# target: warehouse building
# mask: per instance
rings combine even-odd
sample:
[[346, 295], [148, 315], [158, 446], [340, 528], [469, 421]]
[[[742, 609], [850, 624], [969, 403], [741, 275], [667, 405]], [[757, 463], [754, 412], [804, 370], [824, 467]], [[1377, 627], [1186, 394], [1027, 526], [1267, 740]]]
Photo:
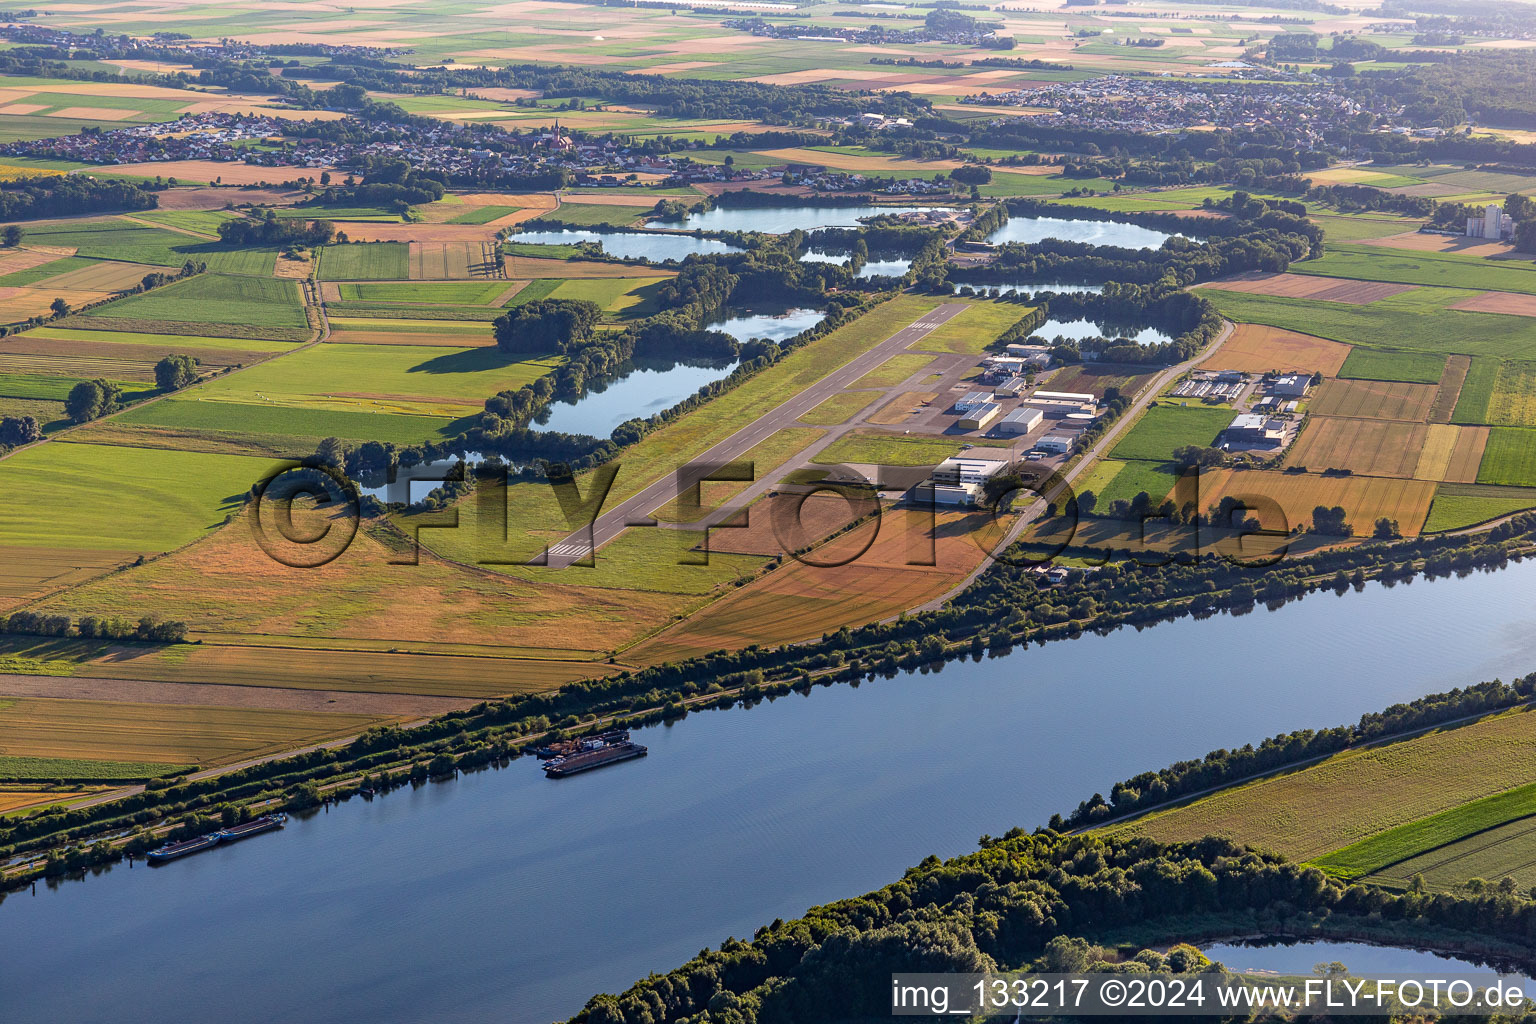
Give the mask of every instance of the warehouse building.
[[1023, 436], [1040, 424], [1043, 419], [1043, 414], [1040, 409], [1027, 406], [1020, 406], [1002, 418], [997, 424], [996, 432], [1005, 436]]
[[993, 402], [985, 402], [972, 408], [961, 416], [957, 423], [961, 429], [971, 431], [984, 429], [1001, 414], [1001, 406]]

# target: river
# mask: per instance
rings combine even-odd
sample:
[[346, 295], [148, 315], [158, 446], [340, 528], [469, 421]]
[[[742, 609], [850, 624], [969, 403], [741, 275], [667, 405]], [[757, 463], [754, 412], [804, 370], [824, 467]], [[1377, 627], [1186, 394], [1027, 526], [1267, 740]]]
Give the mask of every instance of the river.
[[822, 902], [871, 890], [928, 855], [971, 851], [979, 835], [1038, 825], [1135, 772], [1301, 727], [1329, 726], [1425, 693], [1536, 668], [1536, 562], [1495, 573], [1308, 597], [1275, 611], [1185, 620], [1016, 651], [1008, 656], [784, 697], [754, 708], [710, 711], [637, 733], [650, 757], [566, 780], [545, 780], [532, 760], [333, 809], [284, 830], [155, 869], [116, 867], [102, 876], [10, 896], [0, 908], [0, 1021], [96, 1021], [108, 1006], [115, 1022], [161, 1021], [170, 1009], [216, 1005], [221, 1021], [546, 1021], [574, 1013], [590, 995], [678, 965], [701, 949]]

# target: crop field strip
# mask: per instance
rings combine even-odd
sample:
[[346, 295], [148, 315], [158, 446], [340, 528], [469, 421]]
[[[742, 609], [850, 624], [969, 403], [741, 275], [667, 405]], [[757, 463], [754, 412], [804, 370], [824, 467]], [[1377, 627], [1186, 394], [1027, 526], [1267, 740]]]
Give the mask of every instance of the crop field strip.
[[1360, 475], [1387, 477], [1413, 477], [1427, 432], [1426, 424], [1387, 420], [1369, 420], [1312, 415], [1308, 417], [1297, 440], [1286, 454], [1282, 462], [1285, 467], [1304, 467], [1314, 472], [1330, 469], [1346, 469]]
[[1470, 484], [1476, 481], [1488, 436], [1488, 428], [1433, 423], [1428, 425], [1425, 437], [1413, 475], [1415, 479], [1432, 481]]
[[1254, 324], [1239, 324], [1224, 344], [1199, 365], [1202, 370], [1233, 370], [1249, 373], [1263, 373], [1272, 371], [1321, 373], [1328, 377], [1337, 376], [1351, 350], [1346, 344], [1295, 332]]
[[[1510, 261], [1493, 261], [1458, 254], [1425, 252], [1409, 255], [1364, 245], [1340, 243], [1329, 245], [1327, 253], [1318, 259], [1300, 261], [1293, 266], [1291, 273], [1414, 285], [1536, 295], [1536, 272], [1527, 265]], [[1311, 297], [1324, 298], [1315, 292]], [[1496, 309], [1487, 312], [1504, 312]]]
[[1518, 486], [1536, 486], [1536, 429], [1500, 426], [1491, 427], [1477, 479], [1478, 483]]
[[0, 723], [4, 727], [6, 756], [71, 758], [119, 761], [192, 763], [208, 766], [266, 754], [358, 732], [388, 720], [376, 717], [324, 712], [296, 712], [179, 705], [157, 705], [44, 698], [0, 698]]
[[1439, 394], [1438, 386], [1388, 381], [1333, 379], [1324, 382], [1310, 401], [1308, 411], [1315, 416], [1359, 417], [1396, 420], [1425, 421]]
[[[1360, 533], [1382, 516], [1397, 521], [1404, 536], [1417, 536], [1426, 517], [1437, 488], [1433, 482], [1404, 478], [1356, 476], [1323, 476], [1315, 472], [1301, 474], [1273, 471], [1221, 469], [1204, 473], [1201, 478], [1200, 504], [1207, 508], [1228, 496], [1254, 503], [1255, 513], [1266, 529], [1289, 530], [1298, 525], [1310, 524], [1314, 508], [1340, 506], [1348, 510], [1348, 520]], [[1411, 470], [1417, 468], [1418, 451], [1409, 451], [1404, 458]]]
[[1536, 713], [1518, 710], [1397, 742], [1346, 752], [1305, 768], [1238, 786], [1116, 828], [1112, 832], [1145, 835], [1164, 842], [1193, 840], [1208, 834], [1220, 835], [1279, 852], [1292, 859], [1310, 860], [1395, 828], [1529, 782], [1536, 767]]
[[1536, 508], [1536, 488], [1524, 488], [1454, 483], [1446, 483], [1438, 487], [1424, 528], [1425, 533], [1465, 528], [1491, 521], [1527, 509]]

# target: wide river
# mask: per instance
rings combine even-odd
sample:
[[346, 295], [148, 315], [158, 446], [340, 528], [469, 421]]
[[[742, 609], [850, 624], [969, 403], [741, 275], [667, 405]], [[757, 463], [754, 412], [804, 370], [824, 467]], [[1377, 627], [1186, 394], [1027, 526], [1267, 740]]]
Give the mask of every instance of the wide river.
[[1008, 656], [786, 697], [754, 708], [707, 712], [639, 732], [650, 757], [559, 782], [545, 779], [533, 761], [341, 806], [272, 834], [155, 869], [117, 867], [102, 876], [10, 896], [0, 908], [0, 1022], [157, 1021], [204, 1006], [225, 1022], [309, 1021], [542, 1022], [574, 1013], [592, 993], [615, 990], [769, 921], [886, 884], [928, 854], [953, 855], [973, 849], [978, 835], [1035, 826], [1132, 773], [1301, 727], [1329, 726], [1428, 692], [1536, 669], [1536, 563], [1498, 573], [1307, 598], [1277, 610], [1176, 622], [1032, 648]]

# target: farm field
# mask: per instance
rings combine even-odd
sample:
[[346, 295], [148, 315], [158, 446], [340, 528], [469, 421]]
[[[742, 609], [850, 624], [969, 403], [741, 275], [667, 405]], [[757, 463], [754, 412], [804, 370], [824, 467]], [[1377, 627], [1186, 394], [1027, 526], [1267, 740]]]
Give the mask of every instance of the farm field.
[[553, 370], [561, 361], [558, 356], [517, 361], [489, 347], [460, 348], [321, 344], [230, 376], [216, 378], [177, 398], [178, 402], [205, 404], [223, 403], [453, 417], [483, 406], [484, 399], [500, 391], [518, 388]]
[[1337, 416], [1419, 421], [1426, 420], [1437, 395], [1437, 387], [1432, 385], [1373, 380], [1335, 379], [1324, 382], [1309, 402], [1309, 412], [1317, 416]]
[[21, 546], [57, 549], [61, 564], [67, 564], [75, 549], [151, 554], [181, 546], [220, 524], [254, 484], [275, 468], [269, 459], [84, 444], [51, 443], [16, 453], [0, 464], [0, 484], [7, 493], [27, 493], [29, 501], [0, 505], [0, 534], [6, 547]]
[[[466, 649], [489, 651], [510, 644], [526, 649], [569, 647], [573, 634], [609, 650], [665, 623], [680, 608], [676, 591], [645, 587], [604, 588], [571, 573], [541, 576], [536, 582], [472, 571], [427, 557], [403, 571], [398, 563], [403, 551], [401, 538], [365, 527], [341, 556], [317, 569], [292, 569], [259, 547], [243, 512], [236, 521], [200, 542], [106, 580], [73, 589], [43, 604], [51, 612], [70, 614], [149, 614], [185, 621], [195, 638], [275, 644], [327, 641], [343, 648], [353, 643], [391, 649], [418, 647], [448, 653]], [[316, 680], [332, 688], [483, 695], [527, 688], [514, 677], [488, 671], [475, 680], [455, 671], [434, 684], [417, 677], [408, 691], [387, 682], [388, 674], [360, 676], [352, 685], [338, 685], [335, 671]], [[760, 565], [761, 559], [722, 559], [712, 572], [715, 578]], [[110, 660], [94, 666], [95, 674], [117, 675], [122, 663]], [[664, 570], [675, 558], [676, 537], [658, 538], [673, 545], [660, 561]], [[690, 587], [711, 570], [696, 570], [683, 581]], [[205, 670], [217, 672], [217, 661], [198, 656]], [[188, 678], [200, 679], [196, 665], [188, 665]], [[154, 665], [149, 678], [159, 678], [163, 667]]]
[[373, 302], [428, 304], [494, 305], [497, 298], [512, 288], [512, 282], [500, 281], [428, 282], [403, 281], [384, 282], [346, 282], [335, 285], [337, 301], [360, 303]]
[[1409, 286], [1356, 280], [1336, 281], [1319, 277], [1302, 275], [1298, 272], [1274, 273], [1254, 272], [1233, 280], [1213, 282], [1202, 286], [1208, 290], [1302, 299], [1353, 305], [1362, 305], [1409, 291]]
[[[463, 432], [473, 422], [469, 415], [452, 418], [415, 411], [404, 413], [367, 411], [363, 400], [353, 401], [350, 408], [342, 401], [331, 407], [286, 405], [273, 403], [249, 404], [232, 401], [202, 401], [174, 397], [115, 417], [109, 428], [139, 428], [139, 444], [150, 440], [159, 432], [163, 444], [183, 447], [180, 438], [187, 435], [219, 441], [212, 450], [226, 452], [231, 441], [253, 443], [282, 439], [284, 458], [312, 452], [321, 439], [330, 436], [357, 441], [374, 440], [404, 445], [447, 440]], [[295, 453], [291, 448], [295, 443], [304, 451]], [[148, 428], [167, 428], [162, 433]]]
[[1512, 488], [1446, 485], [1437, 490], [1424, 528], [1425, 533], [1465, 528], [1530, 508], [1536, 508], [1536, 488], [1524, 496], [1511, 496]]
[[0, 697], [0, 723], [5, 730], [7, 756], [208, 765], [215, 765], [356, 733], [387, 720], [348, 714], [52, 699]]
[[322, 251], [319, 259], [318, 278], [325, 281], [398, 281], [411, 277], [408, 246], [400, 241], [326, 246]]
[[[595, 302], [607, 313], [617, 318], [630, 318], [649, 315], [659, 311], [659, 300], [656, 294], [658, 287], [668, 278], [662, 277], [653, 278], [637, 277], [636, 278], [572, 279], [557, 282], [548, 297], [556, 299], [583, 300]], [[531, 294], [524, 302], [539, 296]], [[538, 286], [544, 282], [533, 282]]]
[[1454, 426], [1447, 424], [1431, 423], [1428, 427], [1413, 475], [1416, 479], [1470, 484], [1475, 481], [1488, 439], [1488, 428], [1477, 426]]
[[1536, 429], [1496, 426], [1491, 428], [1484, 456], [1477, 477], [1478, 483], [1520, 486], [1536, 486]]
[[[1251, 502], [1264, 528], [1288, 530], [1299, 524], [1310, 525], [1314, 507], [1343, 506], [1356, 533], [1368, 535], [1372, 525], [1381, 516], [1398, 521], [1403, 536], [1416, 536], [1427, 515], [1436, 488], [1434, 482], [1376, 477], [1324, 477], [1315, 473], [1295, 474], [1273, 471], [1238, 471], [1221, 469], [1201, 474], [1201, 505], [1208, 507], [1229, 496]], [[1418, 459], [1416, 450], [1406, 460], [1411, 466]]]
[[1133, 459], [1163, 462], [1170, 460], [1174, 449], [1187, 445], [1212, 446], [1220, 433], [1232, 420], [1231, 410], [1194, 407], [1181, 407], [1160, 405], [1148, 409], [1111, 450], [1110, 457], [1119, 460]]
[[1233, 370], [1247, 373], [1284, 372], [1317, 372], [1329, 377], [1337, 376], [1351, 350], [1347, 344], [1258, 324], [1244, 323], [1238, 325], [1225, 343], [1200, 365], [1202, 370]]
[[1536, 713], [1521, 711], [1494, 716], [1461, 727], [1439, 730], [1408, 740], [1340, 754], [1307, 768], [1214, 793], [1209, 797], [1114, 828], [1114, 833], [1143, 835], [1165, 842], [1192, 840], [1207, 834], [1221, 835], [1279, 852], [1295, 860], [1311, 860], [1388, 830], [1528, 782], [1536, 765]]
[[75, 781], [145, 779], [180, 773], [191, 765], [148, 762], [126, 762], [109, 760], [0, 756], [0, 779], [48, 781], [61, 778]]
[[1292, 273], [1442, 287], [1536, 294], [1536, 271], [1527, 264], [1491, 261], [1472, 256], [1427, 252], [1409, 255], [1387, 251], [1377, 247], [1336, 243], [1329, 245], [1327, 254], [1317, 259], [1300, 261], [1293, 266]]
[[209, 273], [200, 275], [139, 295], [131, 296], [85, 312], [83, 317], [165, 322], [198, 325], [209, 330], [216, 322], [223, 329], [237, 330], [248, 327], [304, 330], [308, 328], [298, 285], [291, 281]]
[[[1456, 352], [1474, 356], [1497, 356], [1509, 358], [1536, 358], [1536, 319], [1429, 307], [1383, 300], [1361, 306], [1203, 289], [1203, 293], [1227, 316], [1242, 321], [1264, 324], [1352, 344], [1390, 346], [1395, 349], [1444, 354]], [[1453, 291], [1446, 296], [1448, 302], [1460, 301], [1466, 293]], [[1412, 293], [1405, 293], [1400, 299], [1412, 298]]]
[[1431, 353], [1385, 351], [1357, 347], [1350, 351], [1339, 372], [1340, 377], [1378, 381], [1395, 381], [1409, 383], [1434, 384], [1439, 382], [1444, 372], [1445, 358]]

